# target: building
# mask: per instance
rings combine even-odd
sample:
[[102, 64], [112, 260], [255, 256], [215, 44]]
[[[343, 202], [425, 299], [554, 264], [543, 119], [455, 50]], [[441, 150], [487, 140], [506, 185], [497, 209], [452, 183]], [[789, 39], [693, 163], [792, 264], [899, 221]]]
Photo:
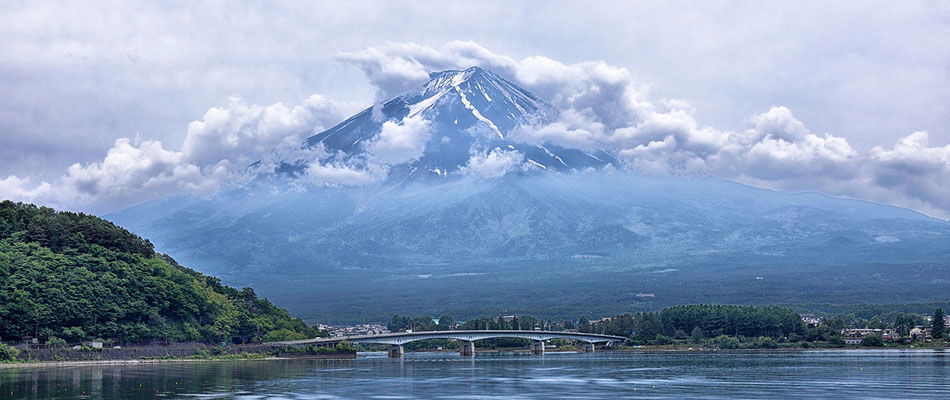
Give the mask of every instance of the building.
[[354, 336], [372, 335], [390, 333], [386, 327], [386, 326], [375, 324], [361, 324], [363, 325], [343, 326], [328, 326], [326, 330], [330, 335], [331, 337]]
[[883, 340], [890, 341], [895, 341], [900, 339], [900, 337], [893, 329], [880, 329], [858, 328], [850, 328], [841, 330], [841, 335], [845, 338], [844, 340], [846, 344], [860, 344], [864, 337], [875, 335], [881, 336]]
[[816, 325], [821, 323], [823, 319], [823, 318], [817, 316], [813, 314], [799, 314], [801, 319], [804, 323], [809, 324]]
[[931, 338], [931, 328], [923, 326], [916, 326], [909, 331], [909, 335], [913, 341], [917, 341], [924, 340]]
[[844, 338], [844, 342], [845, 344], [854, 345], [858, 345], [862, 343], [863, 337], [859, 336], [849, 336]]

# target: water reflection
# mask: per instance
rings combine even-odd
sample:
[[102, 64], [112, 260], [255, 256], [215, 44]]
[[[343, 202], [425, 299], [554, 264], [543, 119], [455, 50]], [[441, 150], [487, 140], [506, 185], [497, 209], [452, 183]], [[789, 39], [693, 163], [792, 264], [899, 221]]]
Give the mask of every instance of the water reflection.
[[946, 353], [934, 351], [818, 351], [812, 352], [621, 353], [521, 355], [480, 355], [474, 358], [462, 358], [455, 354], [410, 353], [402, 360], [388, 359], [384, 353], [370, 354], [355, 360], [245, 361], [176, 363], [141, 365], [52, 368], [0, 369], [0, 399], [80, 398], [129, 399], [175, 398], [243, 399], [260, 398], [473, 398], [488, 399], [653, 397], [657, 398], [825, 398], [835, 396], [849, 398], [950, 398], [950, 367], [946, 362]]

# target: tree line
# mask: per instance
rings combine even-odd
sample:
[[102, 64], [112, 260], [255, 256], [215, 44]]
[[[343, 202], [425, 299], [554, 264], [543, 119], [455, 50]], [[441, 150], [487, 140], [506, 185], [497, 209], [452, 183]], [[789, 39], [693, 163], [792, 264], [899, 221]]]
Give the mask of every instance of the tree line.
[[413, 329], [418, 331], [459, 329], [464, 330], [565, 330], [576, 329], [581, 332], [629, 337], [631, 343], [658, 345], [677, 343], [713, 344], [721, 348], [758, 347], [771, 347], [781, 343], [825, 343], [832, 346], [845, 345], [840, 331], [847, 328], [893, 329], [898, 335], [907, 337], [913, 328], [925, 326], [930, 327], [933, 339], [941, 339], [947, 335], [942, 308], [935, 309], [928, 326], [924, 314], [887, 311], [867, 318], [857, 317], [852, 314], [829, 316], [816, 324], [806, 324], [798, 313], [788, 308], [769, 306], [702, 305], [684, 305], [671, 307], [655, 312], [628, 313], [593, 321], [583, 318], [576, 320], [546, 320], [531, 316], [481, 317], [458, 323], [449, 315], [436, 319], [425, 317], [394, 316], [387, 325], [392, 332]]
[[676, 337], [695, 336], [706, 338], [723, 335], [755, 337], [771, 337], [776, 338], [794, 333], [800, 335], [804, 333], [804, 326], [799, 315], [793, 311], [786, 308], [720, 305], [686, 305], [667, 308], [657, 312], [644, 312], [620, 315], [593, 323], [582, 321], [578, 330], [586, 332], [625, 336], [641, 340], [652, 340], [659, 336]]

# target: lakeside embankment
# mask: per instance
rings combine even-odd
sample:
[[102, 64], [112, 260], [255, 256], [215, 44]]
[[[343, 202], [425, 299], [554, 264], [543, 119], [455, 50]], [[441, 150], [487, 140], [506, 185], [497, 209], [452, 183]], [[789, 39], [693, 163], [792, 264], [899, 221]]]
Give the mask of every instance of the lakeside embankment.
[[345, 343], [331, 348], [324, 348], [311, 346], [301, 347], [291, 347], [269, 344], [254, 344], [217, 346], [198, 343], [180, 343], [176, 344], [120, 347], [94, 348], [83, 346], [79, 348], [57, 347], [40, 347], [6, 348], [14, 352], [0, 366], [10, 366], [110, 364], [110, 363], [129, 364], [171, 361], [210, 361], [233, 360], [286, 359], [302, 358], [343, 359], [356, 358], [356, 350]]
[[[0, 363], [0, 369], [93, 366], [122, 365], [141, 365], [167, 363], [226, 362], [269, 361], [292, 360], [313, 360], [317, 359], [336, 360], [358, 359], [359, 353], [310, 355], [296, 356], [269, 356], [245, 353], [218, 357], [192, 358], [161, 358], [98, 360], [46, 361], [24, 361]], [[793, 351], [893, 351], [897, 350], [916, 351], [949, 350], [947, 347], [916, 347], [910, 346], [864, 347], [855, 346], [845, 347], [789, 347], [770, 349], [726, 349], [710, 347], [677, 347], [663, 346], [631, 347], [627, 346], [608, 350], [600, 349], [598, 353], [669, 353], [692, 352], [728, 352], [739, 353], [762, 352], [773, 352], [777, 353]], [[531, 353], [531, 349], [513, 348], [491, 348], [478, 350], [479, 354], [498, 354]], [[569, 348], [548, 349], [546, 353], [580, 353], [580, 350]], [[453, 353], [457, 351], [445, 349], [441, 350], [425, 350], [411, 351], [406, 353]]]
[[0, 363], [0, 369], [7, 368], [36, 368], [90, 366], [119, 365], [140, 365], [166, 363], [218, 362], [274, 361], [283, 360], [303, 360], [324, 359], [337, 360], [358, 358], [356, 353], [351, 354], [335, 354], [304, 356], [262, 356], [232, 357], [184, 358], [127, 359], [107, 360], [40, 361], [24, 361]]

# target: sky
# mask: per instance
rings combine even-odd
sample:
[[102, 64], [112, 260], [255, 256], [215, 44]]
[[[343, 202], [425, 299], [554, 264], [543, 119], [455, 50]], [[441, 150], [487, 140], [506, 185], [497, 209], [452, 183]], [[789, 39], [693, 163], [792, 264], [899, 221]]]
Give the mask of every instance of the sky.
[[[908, 207], [945, 219], [950, 212], [950, 129], [950, 5], [945, 2], [748, 2], [585, 2], [581, 1], [379, 2], [43, 2], [11, 1], [0, 7], [0, 197], [104, 214], [170, 193], [213, 193], [243, 181], [238, 166], [249, 160], [296, 155], [298, 140], [338, 122], [354, 112], [421, 82], [427, 72], [449, 67], [484, 66], [537, 93], [563, 111], [562, 121], [520, 132], [525, 141], [583, 147], [607, 147], [622, 155], [629, 168], [641, 173], [707, 173], [763, 187], [795, 191], [810, 190]], [[317, 162], [313, 169], [322, 183], [370, 182], [384, 175], [381, 169], [357, 170]], [[393, 133], [425, 138], [408, 122], [392, 127]], [[403, 160], [397, 153], [380, 160]]]

